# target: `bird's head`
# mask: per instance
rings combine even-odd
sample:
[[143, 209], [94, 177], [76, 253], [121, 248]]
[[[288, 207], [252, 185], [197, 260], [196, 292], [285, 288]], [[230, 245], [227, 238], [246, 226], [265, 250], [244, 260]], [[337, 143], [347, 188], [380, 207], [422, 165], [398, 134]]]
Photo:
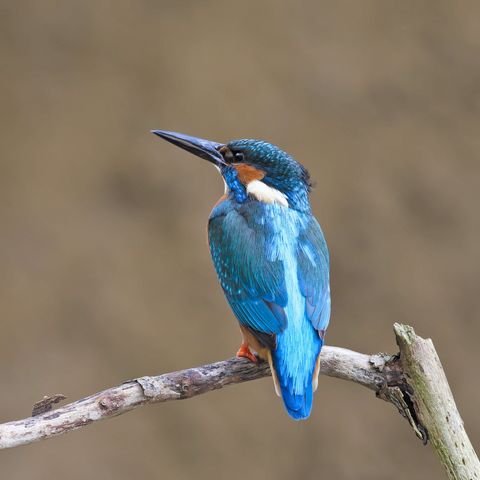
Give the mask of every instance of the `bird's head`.
[[212, 163], [218, 168], [224, 179], [228, 194], [238, 202], [243, 202], [251, 198], [268, 203], [275, 203], [299, 210], [309, 210], [308, 194], [311, 187], [309, 172], [291, 156], [276, 146], [261, 140], [246, 139], [234, 140], [226, 144], [214, 142], [174, 132], [155, 130], [152, 133]]

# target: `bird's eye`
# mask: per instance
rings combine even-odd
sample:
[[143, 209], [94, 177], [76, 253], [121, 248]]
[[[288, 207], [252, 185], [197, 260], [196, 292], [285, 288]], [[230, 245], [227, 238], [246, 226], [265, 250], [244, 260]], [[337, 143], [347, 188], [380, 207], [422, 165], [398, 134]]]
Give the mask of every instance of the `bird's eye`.
[[244, 154], [240, 152], [236, 152], [234, 156], [235, 156], [235, 160], [238, 162], [242, 162], [244, 159]]

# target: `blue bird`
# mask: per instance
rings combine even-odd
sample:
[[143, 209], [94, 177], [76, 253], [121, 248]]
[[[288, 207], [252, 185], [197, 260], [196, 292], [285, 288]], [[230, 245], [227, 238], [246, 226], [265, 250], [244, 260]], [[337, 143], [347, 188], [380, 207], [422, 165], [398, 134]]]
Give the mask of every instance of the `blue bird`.
[[310, 208], [309, 197], [311, 186], [309, 172], [288, 154], [276, 146], [264, 141], [248, 139], [236, 140], [223, 144], [173, 132], [154, 130], [154, 134], [214, 164], [225, 181], [225, 193], [215, 205], [209, 217], [208, 232], [211, 255], [224, 294], [240, 325], [243, 341], [237, 355], [257, 362], [257, 356], [269, 362], [276, 392], [281, 397], [290, 416], [297, 420], [308, 418], [312, 410], [313, 392], [317, 389], [320, 366], [320, 354], [329, 320], [331, 307], [329, 280], [329, 254], [322, 231]]

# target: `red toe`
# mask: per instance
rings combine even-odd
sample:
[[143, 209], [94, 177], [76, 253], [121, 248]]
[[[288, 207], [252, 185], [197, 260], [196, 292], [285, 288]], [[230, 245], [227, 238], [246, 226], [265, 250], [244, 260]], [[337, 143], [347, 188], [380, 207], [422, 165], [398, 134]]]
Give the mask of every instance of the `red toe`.
[[237, 357], [243, 357], [248, 359], [252, 362], [254, 363], [258, 363], [258, 359], [257, 358], [251, 351], [247, 343], [243, 342], [240, 347], [236, 354]]

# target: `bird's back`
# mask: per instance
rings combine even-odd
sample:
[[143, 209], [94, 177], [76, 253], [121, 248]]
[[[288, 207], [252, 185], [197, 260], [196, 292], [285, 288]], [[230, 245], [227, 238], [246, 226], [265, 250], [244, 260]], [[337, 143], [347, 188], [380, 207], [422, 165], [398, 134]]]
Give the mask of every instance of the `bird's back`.
[[267, 204], [252, 200], [240, 205], [227, 199], [213, 209], [209, 223], [209, 237], [212, 256], [219, 279], [227, 299], [241, 325], [247, 328], [261, 341], [266, 335], [273, 339], [269, 346], [274, 370], [273, 374], [288, 413], [295, 419], [302, 419], [309, 416], [319, 367], [318, 360], [323, 341], [323, 333], [327, 327], [330, 311], [330, 299], [328, 285], [328, 254], [322, 232], [315, 219], [309, 212], [302, 212], [276, 204]]

